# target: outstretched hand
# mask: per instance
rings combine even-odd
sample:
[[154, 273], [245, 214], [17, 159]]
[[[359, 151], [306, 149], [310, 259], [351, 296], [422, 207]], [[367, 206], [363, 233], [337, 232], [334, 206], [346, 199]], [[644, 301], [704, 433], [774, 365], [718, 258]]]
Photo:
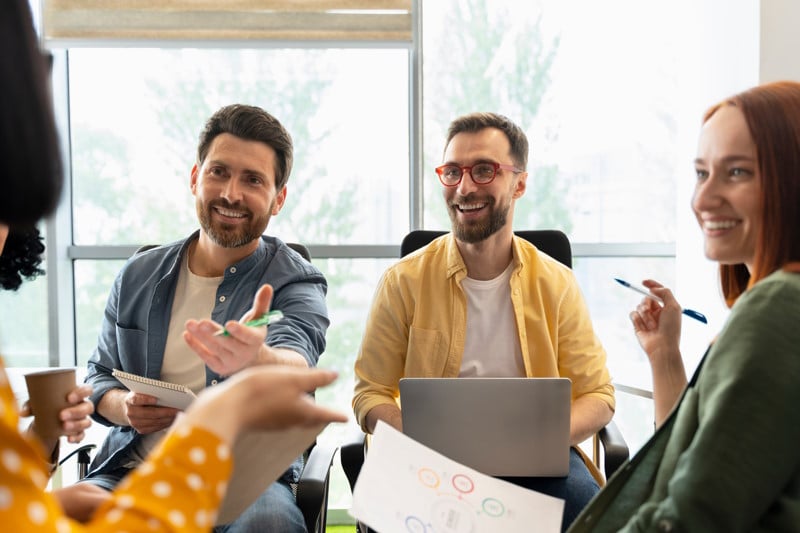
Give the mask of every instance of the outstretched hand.
[[275, 430], [298, 426], [310, 426], [332, 422], [345, 422], [348, 417], [343, 413], [315, 403], [311, 393], [319, 387], [330, 384], [337, 376], [336, 372], [315, 368], [311, 369], [277, 365], [261, 365], [243, 370], [219, 385], [204, 390], [186, 413], [185, 419], [194, 424], [201, 425], [229, 439], [234, 438], [237, 433], [243, 430]]
[[267, 326], [256, 327], [246, 326], [244, 322], [258, 317], [269, 311], [274, 289], [266, 283], [256, 293], [252, 308], [238, 321], [231, 320], [223, 325], [230, 335], [226, 336], [215, 335], [222, 329], [221, 325], [209, 319], [187, 321], [183, 335], [185, 342], [214, 372], [224, 376], [232, 375], [243, 368], [275, 359], [271, 349], [264, 344], [267, 333]]

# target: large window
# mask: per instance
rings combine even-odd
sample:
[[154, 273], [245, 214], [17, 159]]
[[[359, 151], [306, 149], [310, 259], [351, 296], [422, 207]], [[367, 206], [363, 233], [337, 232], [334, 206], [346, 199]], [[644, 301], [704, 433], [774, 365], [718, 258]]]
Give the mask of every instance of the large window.
[[[240, 102], [261, 106], [276, 116], [294, 136], [295, 158], [284, 209], [270, 221], [269, 232], [286, 240], [318, 245], [353, 243], [392, 244], [398, 242], [407, 228], [408, 198], [408, 51], [395, 49], [249, 50], [77, 49], [69, 52], [71, 141], [73, 158], [73, 233], [76, 246], [173, 242], [191, 233], [197, 227], [194, 200], [189, 188], [190, 171], [196, 160], [197, 138], [205, 120], [220, 106]], [[84, 365], [93, 348], [109, 282], [120, 265], [101, 261], [79, 261], [75, 267], [79, 363]], [[361, 269], [330, 266], [329, 283], [355, 285], [363, 282]], [[343, 295], [342, 308], [352, 306]]]
[[[339, 383], [318, 395], [319, 401], [350, 411], [352, 368], [372, 294], [380, 274], [396, 258], [402, 236], [415, 227], [438, 229], [450, 227], [433, 168], [440, 162], [447, 124], [461, 113], [485, 109], [506, 114], [526, 130], [531, 144], [528, 190], [515, 209], [516, 229], [559, 228], [567, 232], [574, 245], [575, 269], [616, 382], [634, 389], [650, 389], [649, 367], [633, 336], [627, 316], [639, 297], [617, 287], [611, 278], [656, 278], [674, 287], [683, 304], [709, 314], [712, 325], [685, 324], [683, 348], [692, 365], [723, 319], [711, 267], [703, 261], [688, 207], [694, 142], [702, 110], [714, 100], [757, 82], [752, 56], [757, 48], [757, 2], [679, 1], [660, 7], [634, 0], [612, 2], [545, 0], [429, 0], [415, 2], [413, 42], [344, 43], [245, 41], [224, 44], [204, 42], [140, 42], [133, 46], [99, 37], [57, 47], [54, 89], [70, 173], [67, 200], [48, 227], [49, 277], [26, 285], [18, 294], [0, 294], [0, 351], [11, 366], [84, 365], [94, 346], [109, 288], [124, 259], [141, 244], [170, 242], [186, 235], [197, 226], [188, 180], [204, 120], [220, 106], [237, 101], [261, 106], [277, 116], [294, 136], [296, 156], [285, 209], [269, 223], [268, 233], [309, 245], [316, 264], [328, 277], [331, 320], [327, 350], [319, 364], [340, 371]], [[652, 404], [644, 397], [620, 393], [616, 419], [634, 451], [652, 431]], [[339, 477], [332, 498], [333, 506], [346, 507], [350, 492]], [[720, 68], [719, 57], [735, 63], [740, 69]]]

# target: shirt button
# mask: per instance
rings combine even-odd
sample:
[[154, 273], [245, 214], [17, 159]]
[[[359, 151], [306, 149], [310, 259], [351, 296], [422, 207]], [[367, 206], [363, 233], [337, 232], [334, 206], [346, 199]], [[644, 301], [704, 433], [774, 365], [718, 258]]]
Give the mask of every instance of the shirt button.
[[667, 519], [661, 519], [657, 524], [657, 531], [662, 532], [668, 533], [674, 530], [674, 525], [672, 521]]
[[212, 386], [218, 384], [218, 381], [215, 379], [211, 381], [211, 384]]
[[236, 267], [231, 267], [229, 270], [230, 273], [232, 274], [236, 273], [237, 270]]
[[222, 296], [219, 297], [219, 302], [225, 302], [226, 298], [223, 294]]

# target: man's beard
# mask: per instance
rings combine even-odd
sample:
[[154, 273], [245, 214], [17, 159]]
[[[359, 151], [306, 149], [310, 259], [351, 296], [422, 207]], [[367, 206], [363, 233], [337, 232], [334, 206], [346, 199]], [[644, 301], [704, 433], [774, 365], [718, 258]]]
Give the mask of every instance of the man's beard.
[[[243, 246], [261, 237], [269, 222], [271, 209], [262, 217], [253, 217], [251, 210], [230, 204], [224, 200], [214, 200], [205, 205], [198, 201], [196, 207], [199, 221], [202, 229], [216, 245], [226, 248], [235, 248]], [[216, 206], [240, 212], [250, 219], [246, 224], [228, 224], [213, 220], [212, 212]]]
[[[448, 206], [448, 211], [452, 224], [452, 230], [455, 237], [460, 241], [471, 244], [480, 242], [486, 239], [498, 231], [506, 225], [507, 220], [510, 207], [510, 202], [502, 207], [497, 208], [495, 198], [489, 198], [487, 208], [489, 211], [488, 220], [478, 222], [478, 221], [467, 224], [462, 223], [458, 221], [458, 208], [452, 205]], [[456, 200], [456, 203], [471, 203], [475, 201], [468, 196], [460, 200]]]

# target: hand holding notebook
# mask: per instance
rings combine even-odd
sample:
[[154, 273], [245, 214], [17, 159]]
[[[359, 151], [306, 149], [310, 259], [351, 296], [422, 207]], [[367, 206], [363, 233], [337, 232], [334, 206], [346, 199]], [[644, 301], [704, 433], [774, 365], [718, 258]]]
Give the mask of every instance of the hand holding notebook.
[[130, 390], [135, 392], [152, 396], [158, 399], [157, 405], [165, 406], [185, 410], [197, 396], [186, 386], [158, 380], [137, 375], [114, 369], [111, 374], [122, 383]]

